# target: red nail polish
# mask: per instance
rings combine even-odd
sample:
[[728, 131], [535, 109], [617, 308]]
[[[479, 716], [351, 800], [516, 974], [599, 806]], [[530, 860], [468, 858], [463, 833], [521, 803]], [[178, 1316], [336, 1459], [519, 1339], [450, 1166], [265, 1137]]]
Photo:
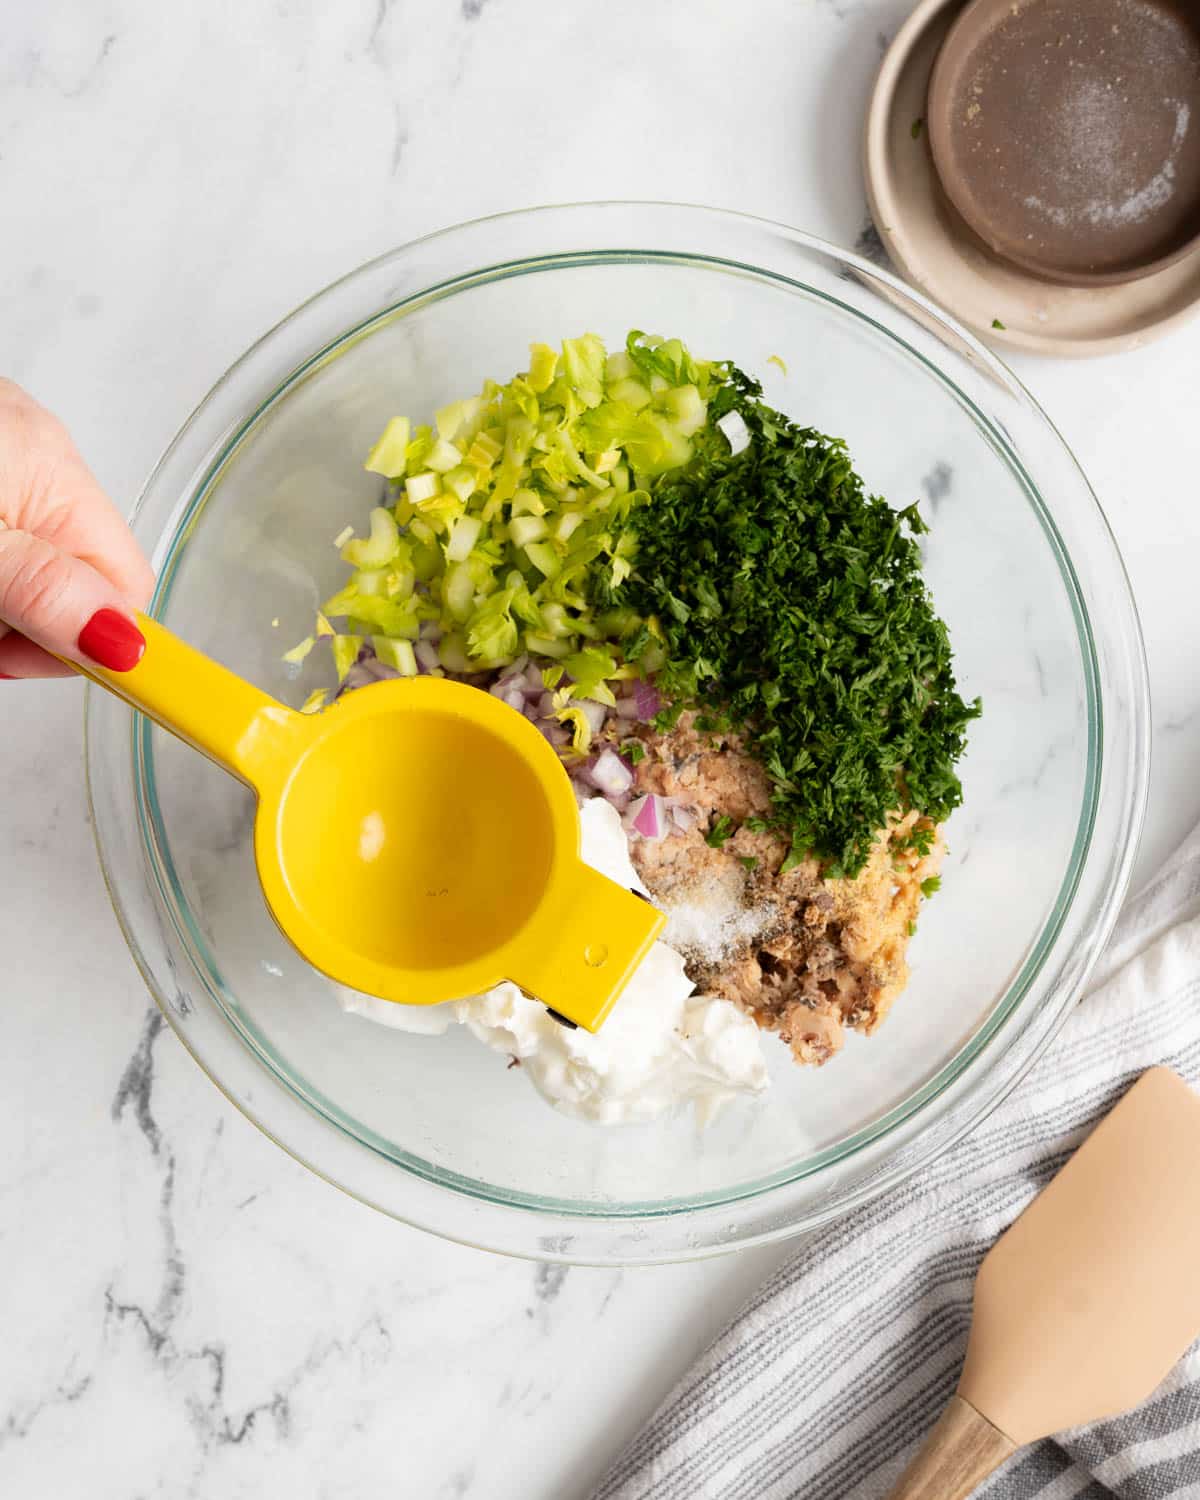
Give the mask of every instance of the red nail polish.
[[0, 672], [0, 680], [17, 680], [10, 674]]
[[135, 624], [125, 616], [113, 609], [102, 609], [91, 618], [79, 635], [78, 648], [82, 653], [101, 666], [111, 671], [126, 672], [136, 666], [144, 654], [146, 643], [142, 634]]

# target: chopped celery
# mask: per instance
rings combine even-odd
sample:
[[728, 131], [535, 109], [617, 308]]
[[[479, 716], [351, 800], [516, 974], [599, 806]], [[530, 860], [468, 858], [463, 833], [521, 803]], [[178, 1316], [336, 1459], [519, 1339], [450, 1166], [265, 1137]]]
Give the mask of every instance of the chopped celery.
[[390, 479], [402, 477], [405, 472], [407, 451], [410, 440], [410, 423], [408, 417], [398, 416], [391, 419], [380, 438], [368, 454], [364, 467], [368, 471], [380, 474]]
[[[437, 410], [432, 426], [394, 417], [371, 452], [366, 465], [396, 482], [391, 508], [376, 507], [365, 539], [348, 529], [337, 539], [354, 573], [324, 611], [350, 624], [334, 637], [334, 657], [343, 678], [364, 636], [373, 638], [377, 656], [406, 676], [416, 670], [413, 648], [423, 621], [433, 621], [442, 631], [437, 655], [445, 671], [465, 673], [506, 665], [524, 651], [549, 663], [554, 685], [569, 697], [611, 703], [614, 683], [663, 661], [657, 641], [626, 664], [620, 646], [642, 624], [631, 611], [604, 607], [636, 564], [632, 510], [653, 502], [643, 484], [690, 459], [693, 439], [706, 424], [709, 398], [726, 377], [722, 367], [695, 361], [680, 341], [634, 334], [610, 354], [595, 333], [567, 339], [559, 349], [532, 343], [527, 371], [503, 385], [487, 380], [478, 395], [451, 402]], [[575, 751], [588, 742], [587, 715], [571, 719]], [[288, 657], [299, 661], [312, 645], [303, 642]], [[334, 633], [322, 615], [316, 635]], [[562, 712], [580, 714], [564, 697]]]
[[548, 580], [556, 578], [561, 571], [561, 562], [553, 547], [540, 541], [536, 541], [527, 544], [524, 549], [526, 555], [537, 570]]
[[400, 540], [398, 526], [392, 514], [383, 508], [378, 507], [372, 510], [370, 517], [370, 536], [366, 539], [354, 539], [346, 543], [342, 550], [342, 558], [353, 566], [360, 569], [380, 568], [390, 562], [397, 554]]
[[444, 474], [460, 467], [463, 462], [463, 455], [459, 448], [443, 437], [439, 437], [434, 443], [425, 460], [430, 470]]
[[362, 644], [361, 638], [357, 636], [339, 634], [334, 637], [332, 645], [334, 663], [339, 682], [343, 681], [349, 669], [358, 657]]
[[478, 517], [463, 514], [454, 521], [446, 551], [447, 562], [463, 562], [470, 554], [475, 545], [483, 526], [482, 520]]
[[296, 646], [283, 654], [282, 660], [286, 663], [293, 665], [298, 665], [303, 662], [312, 649], [315, 643], [315, 636], [311, 635]]
[[413, 647], [409, 641], [403, 639], [397, 640], [379, 635], [372, 637], [372, 644], [378, 659], [393, 668], [403, 676], [417, 676], [418, 667]]
[[410, 503], [417, 505], [440, 494], [442, 486], [440, 476], [432, 471], [410, 476], [406, 482], [405, 491]]
[[539, 394], [547, 390], [557, 374], [558, 353], [548, 345], [535, 343], [530, 345], [530, 366], [527, 378], [528, 384], [532, 391]]
[[459, 622], [465, 622], [470, 616], [475, 592], [475, 588], [470, 569], [465, 561], [454, 563], [446, 573], [443, 583], [442, 595], [445, 607], [453, 619]]
[[544, 518], [539, 515], [524, 515], [513, 518], [509, 523], [509, 536], [516, 547], [523, 547], [532, 542], [537, 542], [547, 535], [548, 527]]

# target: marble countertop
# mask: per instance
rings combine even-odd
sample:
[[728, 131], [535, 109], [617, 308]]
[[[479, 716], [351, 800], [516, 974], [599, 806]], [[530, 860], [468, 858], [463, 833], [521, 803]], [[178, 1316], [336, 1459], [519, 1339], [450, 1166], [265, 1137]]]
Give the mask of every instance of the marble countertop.
[[[530, 1266], [444, 1244], [389, 1222], [328, 1188], [262, 1138], [201, 1075], [151, 1007], [112, 918], [91, 847], [82, 773], [78, 683], [0, 688], [0, 1326], [0, 1493], [30, 1500], [401, 1496], [541, 1500], [580, 1496], [720, 1323], [786, 1250], [765, 1250], [707, 1264], [626, 1273]], [[149, 0], [48, 0], [6, 8], [0, 95], [0, 367], [63, 415], [109, 491], [130, 503], [157, 455], [200, 395], [253, 338], [329, 279], [389, 246], [459, 219], [536, 202], [615, 196], [707, 201], [791, 222], [853, 247], [868, 228], [856, 153], [872, 69], [907, 8], [904, 0], [613, 0], [600, 10], [542, 0], [342, 0], [161, 5]], [[1136, 354], [1085, 364], [1013, 361], [1084, 463], [1122, 547], [1142, 612], [1151, 666], [1156, 741], [1151, 804], [1138, 870], [1146, 874], [1200, 815], [1200, 680], [1190, 645], [1200, 614], [1193, 562], [1199, 543], [1198, 324]]]

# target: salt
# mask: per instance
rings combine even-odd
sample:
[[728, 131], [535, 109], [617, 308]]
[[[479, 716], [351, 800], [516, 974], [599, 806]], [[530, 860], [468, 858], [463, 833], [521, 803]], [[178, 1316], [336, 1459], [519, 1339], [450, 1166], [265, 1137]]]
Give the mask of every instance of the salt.
[[732, 869], [727, 877], [710, 875], [702, 881], [697, 880], [685, 891], [662, 904], [666, 919], [662, 940], [685, 956], [709, 964], [719, 963], [730, 955], [764, 937], [778, 922], [777, 906], [766, 898], [753, 905], [747, 904], [740, 874]]

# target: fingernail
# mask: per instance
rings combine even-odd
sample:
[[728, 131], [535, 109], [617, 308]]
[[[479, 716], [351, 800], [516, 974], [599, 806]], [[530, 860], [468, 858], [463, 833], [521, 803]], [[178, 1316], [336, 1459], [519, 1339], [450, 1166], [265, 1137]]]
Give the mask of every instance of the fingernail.
[[0, 672], [0, 680], [17, 680], [10, 674]]
[[136, 666], [144, 654], [146, 643], [142, 634], [134, 623], [116, 610], [102, 609], [91, 618], [79, 635], [78, 647], [81, 652], [99, 665], [111, 671], [126, 672]]

